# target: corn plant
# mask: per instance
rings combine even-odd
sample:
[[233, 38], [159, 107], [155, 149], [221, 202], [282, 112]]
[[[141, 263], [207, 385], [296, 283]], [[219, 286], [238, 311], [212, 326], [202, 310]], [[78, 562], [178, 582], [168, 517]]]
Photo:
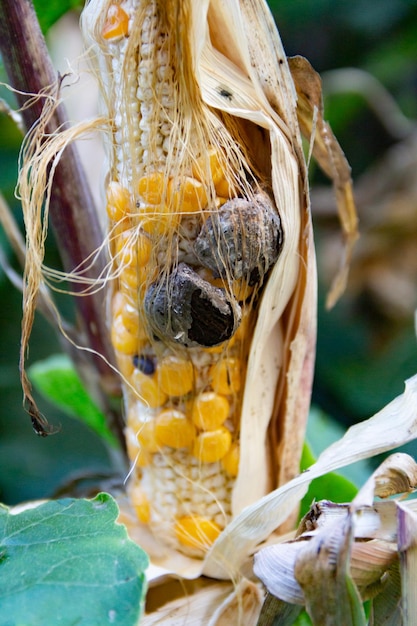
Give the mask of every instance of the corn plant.
[[[90, 389], [98, 396], [130, 460], [126, 493], [119, 497], [120, 519], [151, 560], [147, 578], [155, 593], [168, 596], [167, 576], [182, 577], [192, 597], [162, 608], [164, 619], [194, 612], [193, 623], [266, 623], [262, 580], [279, 605], [267, 599], [277, 623], [292, 623], [304, 604], [315, 623], [342, 623], [339, 616], [350, 615], [348, 623], [365, 623], [361, 600], [372, 596], [368, 589], [393, 566], [394, 547], [367, 585], [357, 585], [348, 568], [356, 520], [381, 489], [341, 510], [336, 558], [341, 558], [342, 585], [332, 590], [335, 597], [345, 589], [342, 603], [325, 604], [326, 586], [323, 568], [318, 595], [306, 564], [289, 559], [295, 573], [292, 594], [271, 583], [276, 562], [258, 552], [253, 570], [253, 556], [265, 542], [272, 543], [294, 528], [300, 502], [312, 479], [350, 462], [391, 448], [413, 438], [415, 378], [396, 402], [329, 449], [305, 474], [299, 474], [313, 375], [316, 323], [316, 275], [306, 161], [301, 135], [311, 142], [310, 152], [333, 181], [345, 242], [344, 257], [327, 301], [331, 306], [343, 291], [357, 228], [349, 166], [322, 115], [320, 79], [304, 58], [287, 59], [268, 7], [262, 0], [195, 2], [191, 0], [90, 0], [82, 14], [82, 27], [87, 53], [101, 92], [100, 118], [69, 127], [60, 103], [66, 77], [56, 80], [49, 66], [38, 77], [24, 76], [25, 89], [35, 94], [32, 107], [23, 110], [28, 131], [22, 149], [18, 184], [26, 228], [22, 337], [20, 368], [25, 400], [36, 433], [47, 436], [51, 428], [37, 408], [26, 372], [26, 354], [37, 301], [60, 326], [72, 355], [79, 348], [88, 360]], [[106, 150], [105, 198], [97, 211], [90, 204], [72, 142], [94, 130], [103, 134]], [[81, 326], [75, 331], [64, 326], [49, 291], [65, 280], [79, 307]], [[64, 272], [44, 267], [43, 256], [49, 216], [63, 248]], [[403, 471], [407, 485], [395, 483], [383, 496], [411, 490], [416, 482], [412, 460]], [[121, 382], [124, 421], [109, 410], [109, 396]], [[398, 410], [403, 421], [393, 440], [385, 425]], [[16, 89], [22, 90], [21, 78], [11, 63], [10, 75]], [[149, 609], [142, 623], [157, 623], [161, 615]], [[22, 2], [6, 9], [13, 25]], [[299, 530], [301, 538], [311, 529], [306, 519]]]

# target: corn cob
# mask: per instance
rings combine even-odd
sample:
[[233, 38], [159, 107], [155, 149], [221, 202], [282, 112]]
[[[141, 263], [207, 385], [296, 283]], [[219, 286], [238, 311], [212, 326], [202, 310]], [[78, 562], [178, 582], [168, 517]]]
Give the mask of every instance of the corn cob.
[[[129, 0], [119, 2], [92, 0], [84, 13], [84, 29], [98, 51], [101, 80], [111, 126], [110, 167], [107, 188], [107, 212], [109, 220], [109, 247], [114, 269], [114, 291], [111, 304], [111, 336], [124, 386], [127, 448], [133, 467], [128, 491], [139, 522], [148, 526], [159, 539], [175, 550], [201, 558], [236, 512], [232, 494], [241, 468], [241, 420], [248, 360], [263, 291], [288, 237], [272, 192], [271, 174], [256, 161], [265, 159], [258, 150], [251, 151], [250, 140], [230, 115], [205, 104], [195, 77], [190, 39], [191, 20], [196, 18], [188, 1], [176, 2]], [[295, 284], [296, 259], [282, 303], [283, 310]], [[267, 478], [260, 477], [259, 497], [272, 486]], [[279, 324], [274, 369], [280, 369]], [[227, 89], [220, 89], [220, 98], [233, 98]], [[273, 399], [276, 390], [267, 389]], [[294, 231], [297, 248], [297, 224]]]

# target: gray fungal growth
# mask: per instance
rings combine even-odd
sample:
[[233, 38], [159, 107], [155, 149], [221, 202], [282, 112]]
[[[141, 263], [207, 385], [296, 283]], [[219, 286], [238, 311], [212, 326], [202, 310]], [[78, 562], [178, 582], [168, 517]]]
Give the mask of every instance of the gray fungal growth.
[[195, 242], [194, 248], [196, 256], [202, 265], [212, 271], [215, 277], [238, 279], [244, 279], [251, 285], [262, 283], [264, 278], [268, 271], [276, 261], [282, 248], [283, 236], [279, 215], [269, 197], [263, 193], [257, 193], [252, 200], [237, 198], [228, 201], [214, 214], [209, 217], [203, 226]]
[[229, 297], [226, 291], [215, 287], [201, 277], [191, 268], [182, 262], [169, 276], [154, 283], [147, 290], [144, 301], [145, 313], [150, 326], [155, 335], [162, 339], [175, 342], [187, 347], [194, 347], [198, 346], [209, 347], [217, 345], [229, 339], [235, 332], [240, 322], [241, 312], [239, 305]]

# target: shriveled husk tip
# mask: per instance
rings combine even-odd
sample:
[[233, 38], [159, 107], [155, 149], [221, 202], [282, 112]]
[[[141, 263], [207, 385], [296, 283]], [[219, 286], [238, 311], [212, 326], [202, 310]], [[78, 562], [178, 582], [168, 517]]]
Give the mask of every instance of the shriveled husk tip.
[[[414, 544], [415, 528], [411, 523], [412, 533], [403, 533], [405, 517], [414, 518], [415, 499], [410, 507], [396, 499], [375, 503], [374, 497], [386, 497], [409, 492], [415, 490], [417, 465], [409, 455], [397, 453], [388, 457], [374, 473], [350, 504], [341, 505], [325, 502], [315, 504], [302, 521], [295, 540], [261, 549], [255, 556], [254, 572], [264, 583], [269, 593], [287, 603], [305, 606], [314, 623], [322, 623], [331, 618], [332, 623], [365, 623], [362, 611], [362, 602], [369, 599], [375, 603], [375, 610], [382, 615], [386, 586], [391, 585], [391, 597], [398, 598], [400, 582], [396, 573], [400, 554], [405, 576], [403, 586], [403, 607], [414, 606], [414, 596], [408, 587], [414, 567]], [[397, 617], [398, 603], [386, 598], [385, 612]]]

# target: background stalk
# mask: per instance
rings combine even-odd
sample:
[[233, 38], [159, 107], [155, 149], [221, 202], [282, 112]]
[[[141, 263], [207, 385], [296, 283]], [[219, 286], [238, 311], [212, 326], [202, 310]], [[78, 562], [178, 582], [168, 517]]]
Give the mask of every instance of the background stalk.
[[[16, 93], [16, 98], [22, 110], [22, 115], [27, 131], [40, 118], [45, 99], [41, 97], [26, 108], [27, 103], [33, 94], [38, 94], [47, 87], [58, 85], [59, 77], [52, 64], [32, 3], [27, 0], [0, 0], [0, 48], [10, 83], [13, 88], [25, 93]], [[102, 242], [102, 234], [92, 196], [74, 144], [67, 147], [54, 174], [54, 182], [50, 203], [50, 219], [65, 271], [70, 272], [84, 261]], [[75, 298], [75, 305], [77, 313], [77, 325], [84, 345], [106, 358], [112, 364], [114, 360], [113, 351], [110, 344], [105, 319], [105, 298], [102, 291], [91, 295]], [[91, 382], [98, 377], [99, 381], [93, 393], [99, 400], [107, 416], [110, 426], [124, 447], [123, 423], [120, 415], [110, 408], [108, 395], [118, 393], [119, 389], [118, 377], [102, 358], [85, 352], [91, 371], [88, 376], [87, 385], [91, 388]], [[45, 131], [52, 133], [68, 124], [64, 106], [59, 104]], [[105, 259], [102, 255], [85, 274], [86, 278], [95, 279], [104, 268]], [[71, 289], [80, 292], [85, 286], [72, 284]]]

